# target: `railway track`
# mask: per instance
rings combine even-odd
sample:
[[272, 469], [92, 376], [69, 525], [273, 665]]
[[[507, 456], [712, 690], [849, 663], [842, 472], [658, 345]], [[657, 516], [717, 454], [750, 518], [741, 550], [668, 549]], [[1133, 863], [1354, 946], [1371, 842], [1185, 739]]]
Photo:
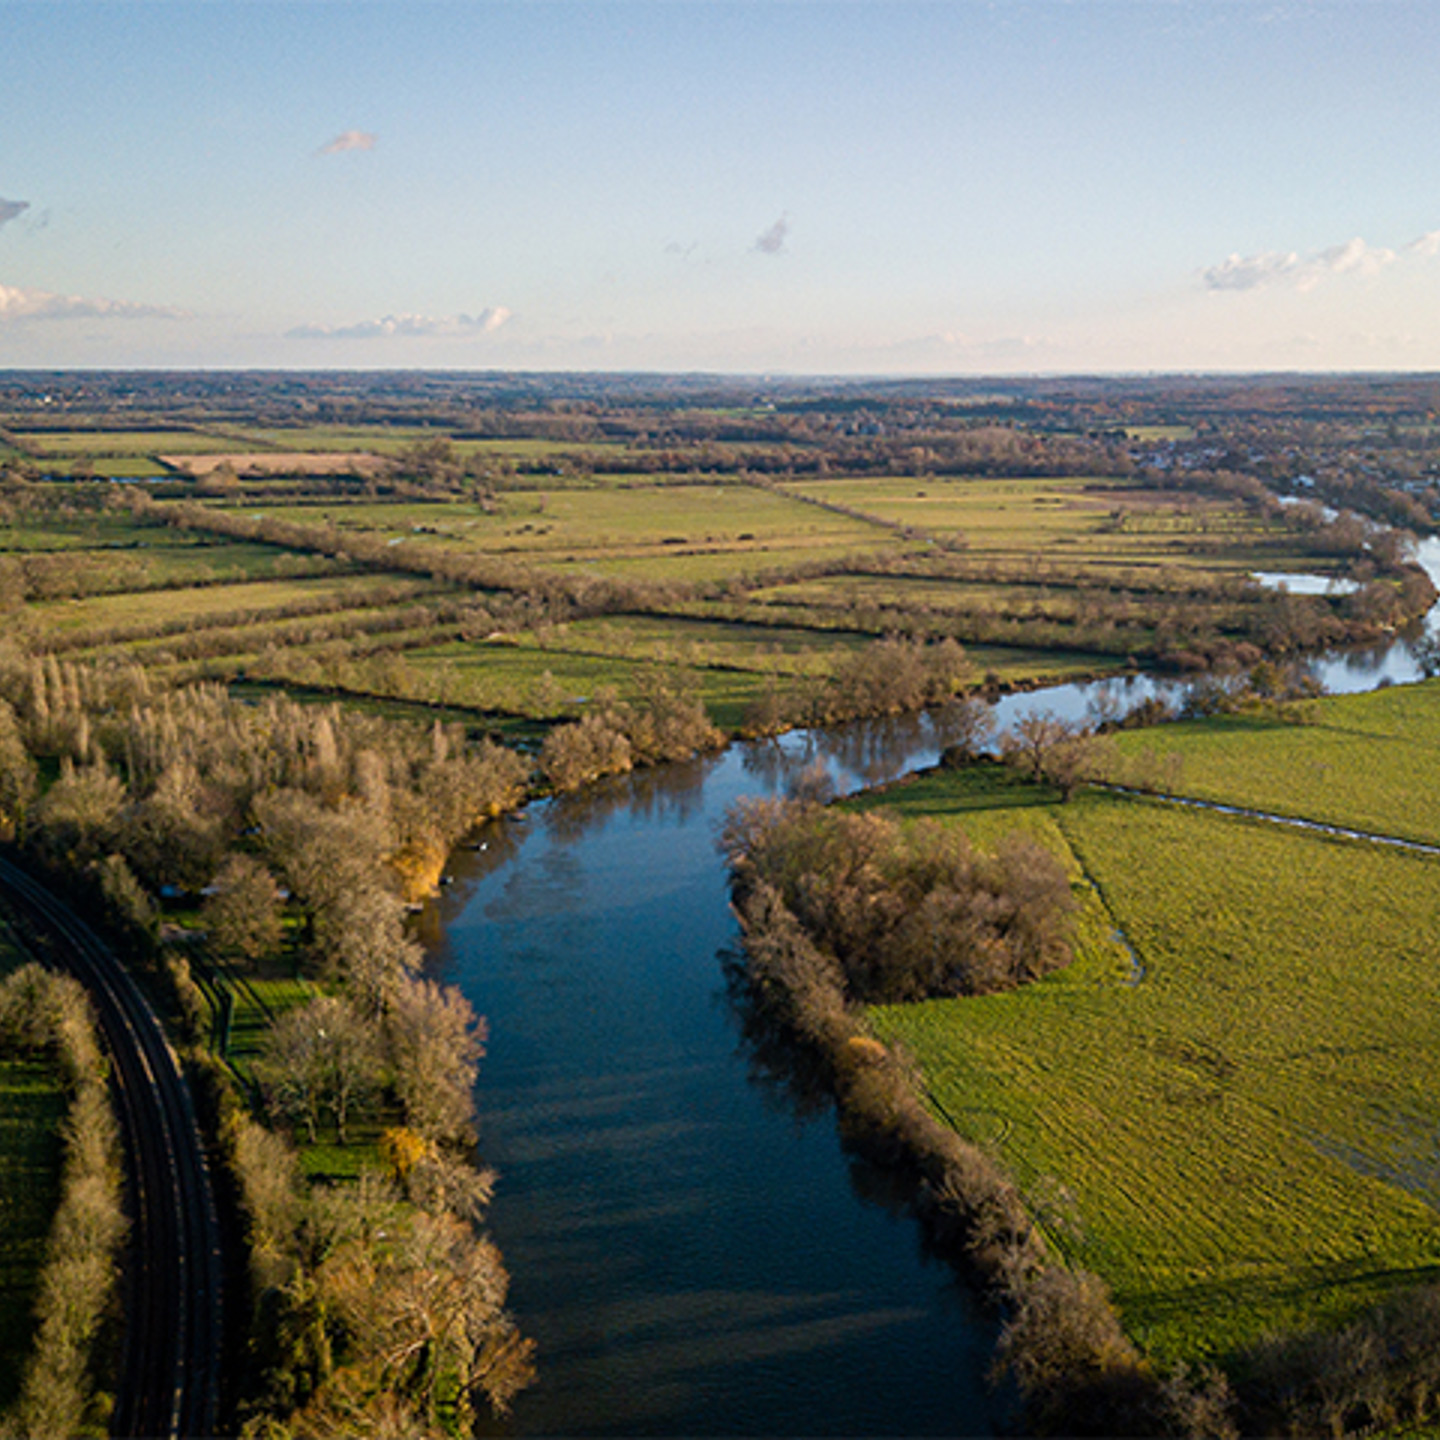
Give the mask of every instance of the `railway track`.
[[222, 1335], [220, 1234], [215, 1202], [190, 1092], [153, 1010], [111, 950], [51, 892], [9, 861], [0, 857], [0, 885], [26, 922], [48, 938], [54, 961], [75, 976], [90, 993], [112, 1061], [113, 1086], [125, 1143], [132, 1226], [122, 1369], [110, 1432], [118, 1437], [203, 1437], [215, 1434]]

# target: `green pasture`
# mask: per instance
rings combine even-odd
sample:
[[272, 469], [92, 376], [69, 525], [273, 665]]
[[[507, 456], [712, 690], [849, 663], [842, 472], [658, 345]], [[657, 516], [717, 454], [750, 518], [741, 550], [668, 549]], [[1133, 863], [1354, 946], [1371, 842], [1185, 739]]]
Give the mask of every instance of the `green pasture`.
[[861, 560], [874, 553], [906, 553], [916, 547], [899, 543], [885, 532], [872, 528], [868, 535], [858, 535], [839, 543], [830, 538], [777, 534], [764, 538], [738, 539], [732, 543], [707, 541], [666, 544], [642, 549], [618, 549], [608, 554], [588, 554], [574, 560], [544, 560], [547, 568], [663, 582], [709, 584], [722, 583], [732, 578], [751, 583], [804, 566]]
[[[203, 654], [192, 653], [181, 635], [172, 633], [124, 642], [107, 641], [94, 651], [94, 658], [119, 643], [127, 654], [141, 664], [177, 667], [176, 679], [181, 671], [207, 675], [238, 673], [274, 645], [322, 655], [337, 644], [353, 645], [359, 651], [376, 645], [391, 646], [427, 643], [441, 629], [447, 635], [454, 632], [445, 627], [401, 628], [393, 623], [430, 595], [417, 591], [412, 597], [391, 605], [365, 605], [327, 609], [295, 616], [269, 619], [246, 617], [233, 626], [222, 623], [194, 627], [203, 631]], [[78, 656], [92, 653], [82, 648], [70, 652]]]
[[[345, 609], [363, 602], [365, 595], [374, 590], [378, 576], [329, 576], [312, 579], [264, 580], [233, 584], [218, 584], [185, 590], [138, 591], [79, 599], [37, 603], [27, 607], [26, 615], [34, 621], [40, 634], [69, 637], [91, 631], [131, 630], [183, 621], [202, 623], [231, 615], [258, 616], [294, 605], [304, 605], [318, 610]], [[399, 593], [420, 592], [434, 587], [411, 576], [386, 576], [384, 583]]]
[[1176, 492], [1143, 489], [1122, 481], [1085, 478], [955, 479], [926, 476], [884, 479], [837, 479], [793, 482], [786, 487], [795, 494], [848, 507], [889, 523], [913, 528], [936, 536], [964, 538], [967, 556], [1013, 560], [1048, 555], [1056, 547], [1077, 550], [1066, 562], [1101, 566], [1146, 563], [1200, 563], [1207, 551], [1233, 552], [1233, 563], [1248, 569], [1276, 549], [1293, 549], [1293, 540], [1281, 525], [1256, 519], [1235, 505]]
[[393, 538], [432, 538], [491, 553], [517, 553], [533, 559], [597, 560], [642, 557], [671, 548], [731, 547], [740, 549], [761, 542], [783, 540], [789, 548], [875, 539], [873, 526], [746, 485], [668, 486], [645, 488], [582, 487], [510, 492], [501, 496], [494, 514], [468, 502], [355, 505], [308, 505], [296, 512], [296, 518], [329, 521], [342, 528], [363, 530]]
[[96, 458], [92, 463], [94, 474], [99, 478], [122, 479], [154, 479], [166, 476], [172, 472], [149, 456], [132, 456], [128, 457], [108, 456]]
[[610, 450], [623, 447], [624, 441], [600, 438], [588, 441], [554, 440], [542, 438], [499, 437], [480, 439], [459, 439], [452, 441], [453, 447], [458, 454], [465, 456], [478, 454], [504, 456], [530, 461], [553, 455], [563, 457], [582, 455], [586, 452]]
[[1192, 426], [1181, 424], [1153, 424], [1127, 427], [1125, 432], [1127, 437], [1133, 440], [1143, 442], [1152, 442], [1172, 440], [1190, 440], [1195, 438], [1195, 431]]
[[445, 436], [444, 432], [428, 426], [380, 425], [325, 425], [290, 427], [227, 427], [224, 444], [210, 444], [210, 451], [268, 450], [323, 453], [348, 451], [391, 454], [413, 445]]
[[1268, 1332], [1340, 1323], [1402, 1286], [1440, 1277], [1440, 1096], [1434, 1088], [1440, 994], [1440, 861], [1156, 802], [1092, 792], [1065, 806], [988, 766], [931, 775], [877, 797], [904, 816], [929, 815], [967, 827], [983, 843], [1020, 824], [1060, 850], [1104, 899], [1105, 921], [1125, 936], [1144, 971], [1134, 984], [1097, 947], [1093, 914], [1069, 970], [1012, 994], [874, 1010], [876, 1031], [915, 1055], [938, 1112], [962, 1133], [996, 1152], [1018, 1179], [1056, 1249], [1109, 1281], [1130, 1334], [1161, 1359], [1231, 1358]]
[[43, 1061], [0, 1056], [0, 1231], [5, 1237], [0, 1249], [0, 1415], [15, 1401], [33, 1330], [32, 1313], [49, 1227], [59, 1202], [62, 1149], [59, 1133], [66, 1111], [66, 1098], [51, 1067]]
[[[253, 1071], [265, 1034], [271, 1024], [289, 1010], [305, 1004], [325, 992], [313, 981], [287, 973], [288, 961], [282, 958], [263, 965], [259, 971], [242, 972], [227, 967], [214, 978], [234, 995], [227, 1060], [245, 1092], [258, 1099]], [[389, 1118], [375, 1117], [351, 1124], [349, 1143], [340, 1146], [333, 1134], [321, 1133], [318, 1142], [310, 1145], [302, 1129], [293, 1136], [303, 1174], [312, 1178], [357, 1179], [363, 1169], [384, 1168], [378, 1140]], [[214, 1028], [218, 1015], [213, 984], [201, 988], [206, 997], [208, 1023]]]
[[1179, 754], [1182, 763], [1178, 789], [1187, 795], [1369, 831], [1440, 844], [1440, 806], [1436, 797], [1440, 776], [1440, 684], [1439, 680], [1416, 685], [1391, 687], [1362, 695], [1328, 698], [1306, 703], [1300, 711], [1306, 723], [1290, 724], [1263, 716], [1236, 716], [1121, 734], [1116, 742], [1126, 753], [1148, 748]]
[[794, 627], [772, 627], [727, 621], [644, 615], [617, 615], [557, 626], [543, 635], [544, 650], [563, 650], [691, 666], [721, 666], [766, 674], [805, 675], [828, 674], [843, 656], [873, 641], [873, 635], [851, 631], [818, 632]]
[[193, 429], [136, 431], [88, 429], [27, 431], [11, 427], [14, 434], [39, 448], [46, 457], [66, 459], [149, 456], [214, 452], [230, 448], [230, 442], [214, 433]]
[[[534, 438], [454, 439], [450, 431], [435, 426], [373, 425], [323, 425], [292, 427], [241, 427], [226, 431], [233, 449], [240, 439], [257, 449], [332, 452], [355, 451], [390, 456], [437, 439], [449, 442], [457, 455], [492, 454], [529, 460], [551, 454], [562, 456], [593, 449], [614, 447], [618, 441], [577, 442]], [[211, 449], [225, 448], [212, 444]]]
[[[756, 600], [845, 607], [882, 607], [899, 610], [927, 611], [957, 616], [991, 613], [1073, 621], [1078, 611], [1093, 599], [1094, 591], [1071, 584], [1018, 583], [1014, 584], [906, 576], [851, 574], [823, 577], [754, 591]], [[1128, 601], [1128, 614], [1137, 624], [1146, 618], [1145, 606], [1158, 604], [1158, 597], [1139, 595]], [[1107, 614], [1127, 619], [1127, 606], [1117, 597], [1107, 596]]]
[[21, 514], [0, 525], [0, 551], [17, 553], [46, 552], [62, 550], [152, 548], [165, 549], [211, 544], [208, 538], [174, 530], [163, 526], [139, 524], [123, 511]]
[[[346, 709], [431, 726], [437, 718], [444, 724], [458, 723], [467, 727], [474, 736], [487, 735], [500, 742], [523, 747], [541, 741], [549, 726], [516, 716], [487, 714], [480, 721], [472, 707], [449, 706], [427, 701], [358, 695], [345, 697]], [[333, 689], [259, 680], [249, 676], [228, 682], [227, 689], [234, 696], [258, 699], [282, 692], [295, 703], [328, 706], [336, 702], [336, 693]]]
[[302, 577], [350, 573], [350, 567], [320, 556], [291, 554], [261, 545], [178, 546], [150, 549], [143, 544], [137, 546], [63, 551], [69, 562], [79, 569], [54, 576], [52, 594], [72, 590], [95, 593], [136, 592], [160, 590], [185, 591], [192, 587], [244, 584], [261, 580], [293, 580]]
[[[540, 647], [531, 638], [517, 643], [452, 643], [404, 652], [403, 664], [426, 681], [427, 697], [445, 705], [532, 715], [544, 718], [574, 718], [601, 687], [614, 687], [621, 699], [632, 700], [643, 694], [644, 676], [656, 668], [656, 662], [628, 657], [573, 652], [552, 646]], [[761, 673], [685, 666], [683, 672], [717, 725], [731, 729], [739, 727], [746, 707], [763, 693], [764, 677]], [[660, 669], [673, 669], [671, 662], [662, 662]]]

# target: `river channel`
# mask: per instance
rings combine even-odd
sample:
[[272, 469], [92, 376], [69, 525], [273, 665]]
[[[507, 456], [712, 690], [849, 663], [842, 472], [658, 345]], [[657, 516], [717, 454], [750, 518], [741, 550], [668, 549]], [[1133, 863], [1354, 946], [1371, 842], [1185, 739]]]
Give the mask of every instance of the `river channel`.
[[[822, 759], [842, 792], [934, 762], [940, 742], [925, 716], [731, 747], [723, 755], [620, 779], [489, 826], [452, 862], [453, 882], [421, 921], [439, 976], [459, 986], [491, 1027], [479, 1088], [482, 1155], [501, 1175], [490, 1226], [514, 1277], [511, 1306], [538, 1348], [539, 1379], [496, 1433], [520, 1435], [989, 1435], [1000, 1421], [984, 1378], [994, 1339], [993, 1324], [944, 1264], [927, 1255], [918, 1230], [883, 1177], [842, 1151], [831, 1108], [750, 1035], [726, 984], [724, 960], [739, 938], [715, 841], [726, 810], [739, 796], [775, 793], [797, 770]], [[1030, 709], [1080, 718], [1107, 694], [1126, 709], [1167, 683], [1138, 675], [1100, 687], [1071, 685], [1005, 698], [997, 708], [1002, 726]], [[1337, 693], [1419, 678], [1418, 661], [1404, 640], [1379, 649], [1315, 662], [1316, 676]], [[1440, 546], [1430, 541], [1422, 558], [1440, 581]]]

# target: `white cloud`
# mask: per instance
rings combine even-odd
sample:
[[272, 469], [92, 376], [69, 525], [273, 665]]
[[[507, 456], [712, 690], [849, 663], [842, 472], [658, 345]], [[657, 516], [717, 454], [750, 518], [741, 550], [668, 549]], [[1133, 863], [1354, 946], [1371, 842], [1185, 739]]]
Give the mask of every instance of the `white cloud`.
[[1431, 231], [1404, 245], [1399, 251], [1371, 245], [1360, 236], [1303, 257], [1296, 252], [1262, 252], [1251, 256], [1231, 255], [1224, 261], [1200, 272], [1205, 289], [1246, 291], [1275, 286], [1308, 292], [1332, 277], [1349, 274], [1371, 277], [1408, 258], [1430, 258], [1440, 254], [1440, 231]]
[[1214, 290], [1248, 290], [1284, 281], [1292, 275], [1301, 262], [1297, 253], [1263, 252], [1253, 256], [1244, 257], [1233, 253], [1223, 262], [1204, 271], [1202, 277], [1206, 288]]
[[44, 291], [5, 286], [0, 283], [0, 324], [18, 321], [112, 318], [142, 319], [147, 318], [180, 319], [189, 318], [188, 313], [177, 308], [71, 295], [67, 296]]
[[1357, 237], [1344, 244], [1333, 246], [1321, 251], [1306, 267], [1307, 273], [1301, 282], [1301, 288], [1311, 288], [1328, 274], [1355, 273], [1366, 276], [1377, 274], [1397, 260], [1396, 252], [1387, 248], [1370, 246], [1362, 239]]
[[29, 202], [23, 201], [16, 201], [0, 198], [0, 227], [13, 220], [29, 208]]
[[451, 317], [435, 317], [413, 314], [390, 315], [345, 326], [333, 326], [314, 324], [297, 327], [287, 332], [287, 337], [294, 339], [369, 339], [430, 337], [461, 338], [491, 333], [502, 327], [512, 316], [506, 307], [487, 307], [474, 316], [462, 314]]
[[786, 216], [782, 215], [774, 224], [761, 233], [756, 239], [753, 247], [756, 251], [770, 255], [780, 254], [785, 246], [790, 227]]
[[341, 133], [321, 148], [317, 153], [327, 155], [355, 151], [372, 151], [377, 147], [379, 138], [376, 134], [355, 129], [351, 129]]

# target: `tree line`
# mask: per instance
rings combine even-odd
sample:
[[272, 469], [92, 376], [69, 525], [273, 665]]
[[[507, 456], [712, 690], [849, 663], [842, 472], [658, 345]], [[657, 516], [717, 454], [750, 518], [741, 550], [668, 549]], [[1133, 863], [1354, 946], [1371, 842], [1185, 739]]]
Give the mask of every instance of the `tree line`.
[[60, 1199], [50, 1226], [35, 1306], [36, 1336], [23, 1373], [20, 1397], [9, 1415], [0, 1416], [0, 1428], [24, 1440], [67, 1440], [76, 1435], [102, 1433], [113, 1398], [108, 1392], [103, 1336], [117, 1321], [119, 1253], [127, 1228], [121, 1200], [122, 1160], [118, 1125], [110, 1104], [107, 1063], [100, 1047], [95, 1016], [82, 986], [72, 978], [47, 971], [32, 960], [0, 981], [0, 1048], [10, 1054], [42, 1056], [58, 1068], [69, 1100], [62, 1129], [63, 1151]]

